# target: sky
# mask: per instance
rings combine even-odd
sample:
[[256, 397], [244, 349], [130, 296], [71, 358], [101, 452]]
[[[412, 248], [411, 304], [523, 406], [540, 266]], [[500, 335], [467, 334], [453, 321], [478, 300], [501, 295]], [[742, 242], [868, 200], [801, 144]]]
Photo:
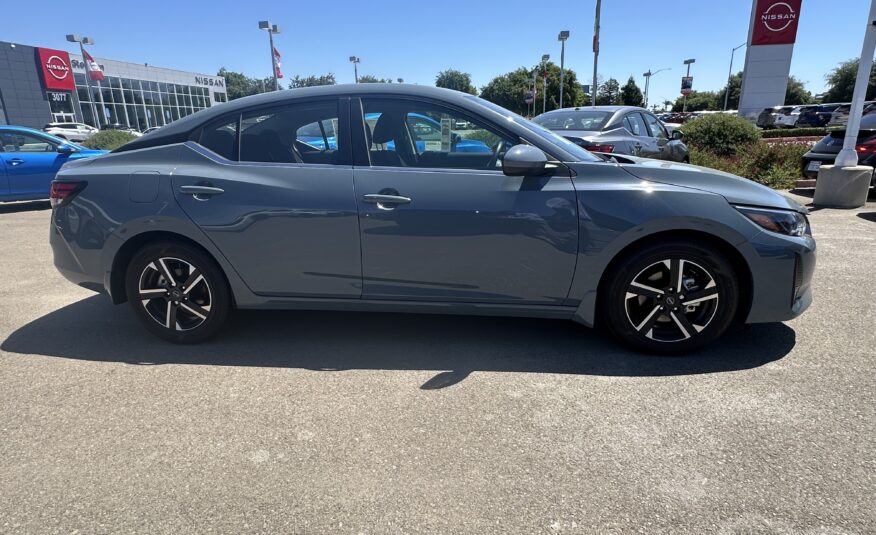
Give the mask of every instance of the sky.
[[[575, 0], [559, 2], [451, 0], [424, 2], [391, 0], [312, 2], [272, 0], [173, 0], [151, 0], [147, 2], [118, 2], [110, 9], [94, 9], [87, 3], [47, 18], [45, 2], [3, 2], [4, 20], [32, 22], [3, 25], [0, 40], [78, 52], [78, 47], [64, 39], [69, 32], [94, 38], [96, 44], [89, 49], [93, 56], [210, 74], [222, 67], [256, 77], [270, 76], [269, 36], [258, 28], [258, 21], [268, 19], [282, 28], [274, 43], [282, 55], [282, 70], [286, 76], [334, 73], [340, 84], [354, 81], [349, 55], [360, 56], [359, 73], [432, 86], [439, 71], [450, 68], [470, 73], [479, 89], [494, 77], [523, 66], [532, 68], [545, 52], [558, 62], [560, 57], [559, 30], [570, 30], [564, 65], [577, 72], [580, 83], [591, 83], [593, 62], [591, 44], [596, 0]], [[631, 74], [642, 88], [644, 71], [672, 68], [651, 77], [650, 103], [677, 98], [686, 57], [697, 59], [691, 67], [695, 90], [719, 90], [726, 82], [732, 48], [746, 41], [751, 9], [751, 0], [602, 0], [599, 76], [603, 79], [614, 77], [623, 84]], [[791, 71], [814, 95], [825, 90], [824, 76], [841, 61], [859, 56], [869, 7], [868, 0], [803, 0]], [[742, 70], [745, 48], [736, 52], [733, 71]]]

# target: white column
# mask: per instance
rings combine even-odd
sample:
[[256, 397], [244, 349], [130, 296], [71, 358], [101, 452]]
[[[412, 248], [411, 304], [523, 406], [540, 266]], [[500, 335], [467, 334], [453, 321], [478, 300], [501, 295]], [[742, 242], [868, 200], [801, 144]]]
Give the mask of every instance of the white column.
[[862, 113], [876, 46], [876, 0], [871, 0], [871, 6], [866, 25], [862, 51], [859, 63], [857, 76], [843, 147], [835, 161], [835, 167], [855, 167], [858, 163], [858, 158], [855, 150]]

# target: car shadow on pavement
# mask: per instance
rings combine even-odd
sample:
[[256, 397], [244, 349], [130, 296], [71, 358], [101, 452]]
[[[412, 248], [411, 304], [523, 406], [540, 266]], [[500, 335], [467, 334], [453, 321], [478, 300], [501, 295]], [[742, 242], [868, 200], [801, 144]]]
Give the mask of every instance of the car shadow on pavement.
[[29, 201], [5, 203], [0, 203], [0, 214], [14, 213], [21, 212], [32, 211], [49, 210], [51, 207], [50, 201], [46, 200], [41, 200], [37, 201]]
[[858, 217], [865, 220], [872, 222], [876, 222], [876, 212], [866, 212], [862, 213], [858, 213], [857, 216]]
[[353, 370], [432, 370], [441, 372], [420, 387], [424, 389], [439, 389], [458, 383], [475, 371], [581, 374], [608, 376], [666, 376], [722, 372], [754, 368], [785, 357], [796, 344], [795, 330], [783, 324], [764, 324], [745, 329], [738, 327], [703, 352], [682, 357], [656, 357], [628, 351], [597, 331], [563, 320], [349, 312], [273, 311], [240, 311], [233, 317], [232, 328], [217, 339], [198, 345], [175, 345], [153, 337], [141, 327], [128, 305], [113, 306], [105, 295], [95, 295], [42, 316], [14, 331], [0, 346], [3, 351], [27, 355], [41, 355], [102, 362], [119, 362], [138, 365], [184, 364], [197, 365], [284, 367], [328, 371]]

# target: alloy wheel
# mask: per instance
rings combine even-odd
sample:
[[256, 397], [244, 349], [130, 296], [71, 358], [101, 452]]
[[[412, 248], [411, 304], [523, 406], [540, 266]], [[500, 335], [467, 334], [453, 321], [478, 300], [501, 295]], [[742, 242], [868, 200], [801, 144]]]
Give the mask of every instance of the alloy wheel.
[[190, 263], [175, 257], [160, 257], [146, 265], [139, 276], [138, 291], [141, 304], [152, 319], [165, 328], [176, 331], [186, 331], [194, 329], [203, 324], [210, 315], [213, 302], [210, 285], [200, 270]]
[[690, 339], [706, 329], [715, 317], [719, 304], [719, 288], [713, 275], [699, 264], [679, 258], [668, 258], [651, 264], [637, 274], [627, 288], [624, 299], [624, 306], [627, 318], [637, 332], [651, 340], [659, 342], [678, 342]]

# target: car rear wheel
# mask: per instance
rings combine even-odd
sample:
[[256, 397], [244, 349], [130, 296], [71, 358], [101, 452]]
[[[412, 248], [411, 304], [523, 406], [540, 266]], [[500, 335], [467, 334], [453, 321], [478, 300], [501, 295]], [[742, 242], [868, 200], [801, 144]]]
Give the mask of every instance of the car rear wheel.
[[149, 331], [162, 338], [177, 343], [197, 343], [208, 339], [217, 334], [229, 316], [231, 307], [230, 293], [224, 275], [214, 261], [195, 248], [184, 244], [172, 242], [163, 242], [147, 245], [133, 256], [126, 273], [126, 291], [128, 299], [140, 320]]
[[730, 325], [735, 315], [739, 299], [738, 281], [731, 265], [719, 251], [702, 242], [667, 241], [646, 246], [626, 257], [606, 287], [606, 294], [601, 296], [602, 316], [609, 331], [624, 344], [641, 351], [666, 354], [689, 352], [703, 347], [721, 336]]

